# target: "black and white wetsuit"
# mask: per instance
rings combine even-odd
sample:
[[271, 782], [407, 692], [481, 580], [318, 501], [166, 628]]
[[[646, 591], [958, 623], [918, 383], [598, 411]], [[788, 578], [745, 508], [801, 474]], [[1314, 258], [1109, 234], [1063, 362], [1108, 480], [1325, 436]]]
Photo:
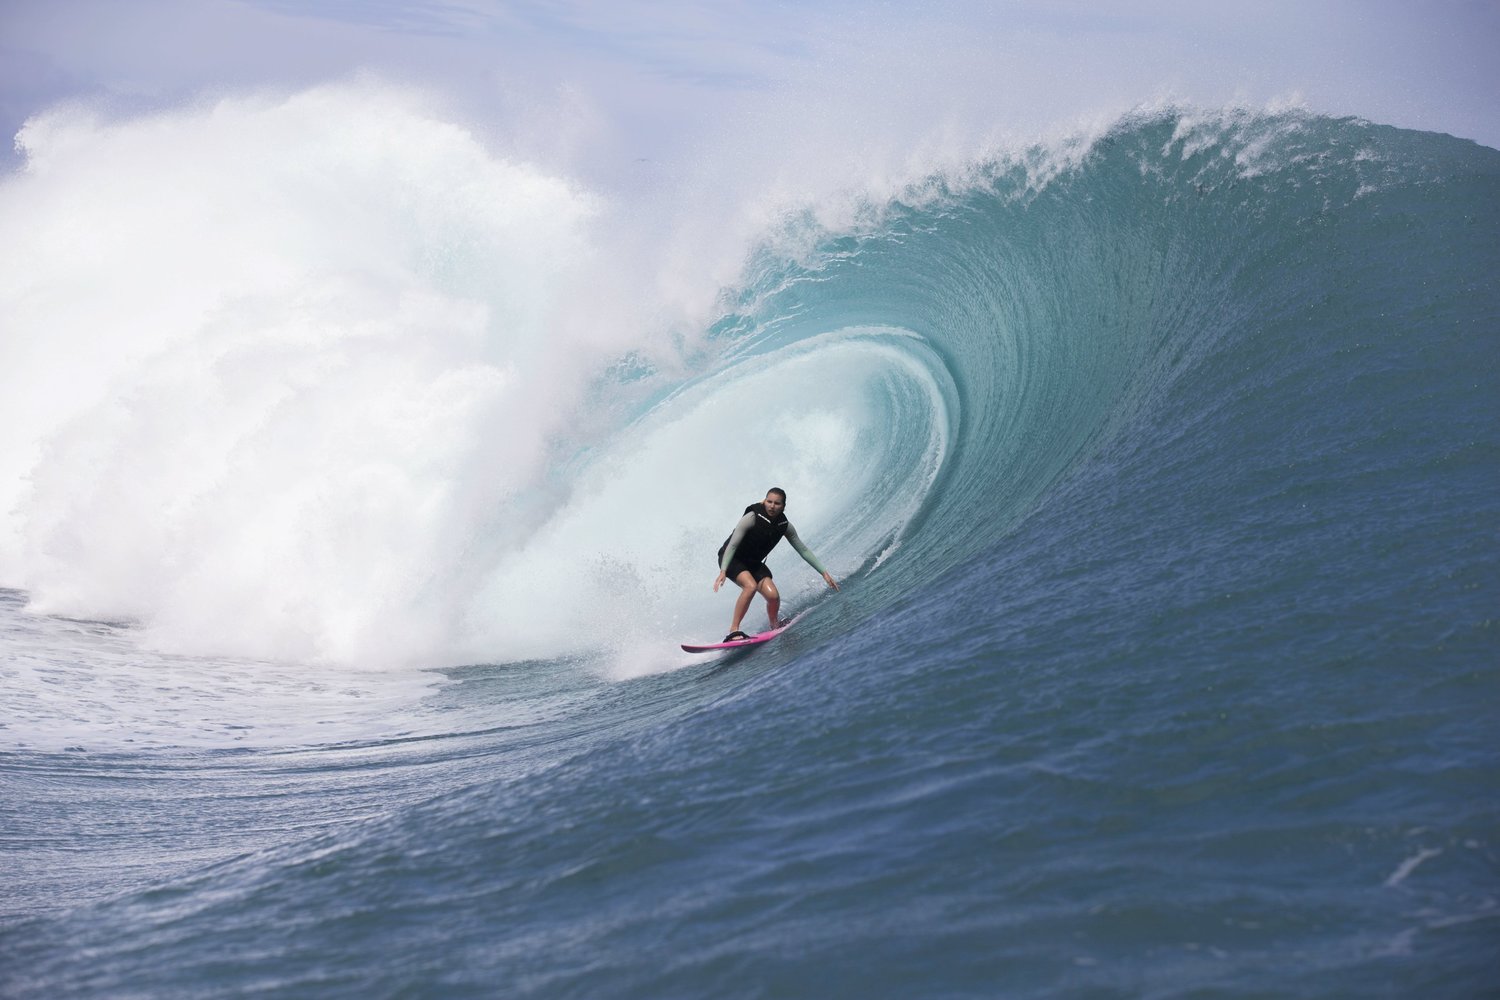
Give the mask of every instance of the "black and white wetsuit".
[[828, 572], [803, 542], [785, 515], [778, 515], [773, 519], [766, 511], [763, 503], [755, 503], [746, 508], [744, 514], [718, 552], [719, 567], [729, 579], [736, 579], [741, 572], [749, 571], [757, 583], [773, 575], [763, 560], [784, 536], [800, 556], [820, 574]]

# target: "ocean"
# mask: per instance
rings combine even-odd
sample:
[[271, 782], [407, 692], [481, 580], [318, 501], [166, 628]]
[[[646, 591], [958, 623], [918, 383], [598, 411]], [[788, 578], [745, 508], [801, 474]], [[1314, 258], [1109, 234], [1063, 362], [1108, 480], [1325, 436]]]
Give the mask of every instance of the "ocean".
[[[3, 229], [0, 584], [0, 993], [7, 997], [1483, 997], [1500, 976], [1500, 152], [1467, 141], [1300, 110], [1162, 109], [773, 217], [696, 328], [636, 322], [626, 271], [591, 234], [608, 207], [575, 183], [491, 155], [464, 130], [410, 109], [374, 109], [328, 90], [109, 124], [69, 111], [27, 127], [28, 164], [0, 185]], [[774, 485], [788, 491], [788, 516], [843, 587], [834, 594], [784, 545], [769, 558], [797, 627], [755, 652], [693, 658], [677, 648], [727, 631], [730, 592], [711, 593], [715, 551], [743, 508]]]

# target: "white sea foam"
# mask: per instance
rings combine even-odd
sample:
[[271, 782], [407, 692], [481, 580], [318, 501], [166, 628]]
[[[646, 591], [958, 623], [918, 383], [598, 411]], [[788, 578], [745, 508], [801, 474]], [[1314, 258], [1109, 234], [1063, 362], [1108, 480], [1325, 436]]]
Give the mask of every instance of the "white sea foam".
[[1443, 853], [1441, 849], [1435, 848], [1421, 848], [1417, 853], [1403, 861], [1383, 883], [1387, 887], [1395, 887], [1403, 882], [1424, 862]]
[[21, 136], [29, 164], [0, 188], [0, 315], [3, 319], [0, 577], [29, 591], [38, 611], [139, 620], [163, 648], [292, 659], [400, 662], [441, 651], [464, 607], [453, 588], [472, 584], [475, 540], [516, 529], [515, 498], [534, 496], [546, 481], [549, 447], [566, 434], [587, 384], [632, 334], [599, 319], [590, 235], [598, 200], [563, 179], [495, 156], [463, 129], [431, 115], [411, 95], [355, 84], [281, 96], [242, 97], [114, 124], [73, 109], [36, 118]]

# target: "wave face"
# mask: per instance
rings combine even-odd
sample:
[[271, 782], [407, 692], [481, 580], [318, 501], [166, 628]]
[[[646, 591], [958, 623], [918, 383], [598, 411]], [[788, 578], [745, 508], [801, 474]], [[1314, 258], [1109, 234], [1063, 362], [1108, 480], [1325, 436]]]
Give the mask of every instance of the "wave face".
[[[592, 210], [586, 195], [474, 154], [463, 181], [532, 190], [531, 215], [486, 222], [453, 197], [474, 242], [364, 241], [368, 272], [329, 246], [208, 318], [197, 311], [137, 363], [93, 361], [103, 414], [68, 412], [33, 434], [32, 485], [16, 494], [18, 591], [2, 604], [19, 706], [6, 753], [9, 905], [6, 996], [315, 994], [658, 996], [1477, 995], [1493, 984], [1499, 760], [1494, 739], [1500, 511], [1500, 153], [1464, 141], [1309, 114], [1175, 111], [1124, 120], [1096, 139], [1022, 151], [935, 177], [829, 225], [816, 205], [764, 239], [716, 321], [671, 364], [643, 342], [552, 332]], [[772, 559], [804, 623], [755, 655], [707, 663], [661, 651], [722, 627], [728, 601], [707, 599], [711, 552], [769, 476], [788, 489], [797, 527], [846, 585], [833, 599], [789, 553]], [[557, 267], [515, 285], [476, 283], [472, 260], [510, 247], [518, 225]], [[186, 427], [189, 464], [117, 471], [110, 463], [155, 455], [161, 426]], [[165, 496], [160, 479], [184, 495], [164, 537], [115, 537]], [[394, 662], [487, 663], [410, 675], [343, 670], [390, 643]], [[378, 580], [344, 559], [375, 530], [395, 534]], [[79, 496], [86, 475], [148, 482], [134, 493]], [[41, 611], [139, 618], [139, 628], [44, 617]], [[232, 546], [286, 542], [269, 571]], [[349, 139], [384, 205], [396, 185]], [[239, 567], [238, 589], [203, 580], [219, 560]], [[276, 654], [326, 662], [296, 670], [242, 659]], [[144, 564], [160, 567], [133, 605], [126, 584]], [[11, 316], [48, 314], [33, 284]], [[235, 606], [250, 617], [243, 634], [218, 627]], [[474, 430], [498, 421], [515, 430], [497, 444]], [[439, 209], [405, 201], [417, 231]], [[344, 283], [310, 279], [332, 257]], [[40, 403], [5, 418], [41, 426]], [[59, 679], [97, 698], [58, 699]]]

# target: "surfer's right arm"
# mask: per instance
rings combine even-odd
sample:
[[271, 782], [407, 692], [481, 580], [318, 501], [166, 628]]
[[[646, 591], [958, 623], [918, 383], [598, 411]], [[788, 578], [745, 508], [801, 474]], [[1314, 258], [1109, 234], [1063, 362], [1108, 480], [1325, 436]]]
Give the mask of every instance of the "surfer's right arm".
[[727, 569], [736, 551], [746, 535], [755, 523], [755, 516], [753, 512], [747, 512], [737, 523], [725, 547], [721, 561], [720, 571], [713, 584], [713, 589], [716, 593], [727, 578]]

